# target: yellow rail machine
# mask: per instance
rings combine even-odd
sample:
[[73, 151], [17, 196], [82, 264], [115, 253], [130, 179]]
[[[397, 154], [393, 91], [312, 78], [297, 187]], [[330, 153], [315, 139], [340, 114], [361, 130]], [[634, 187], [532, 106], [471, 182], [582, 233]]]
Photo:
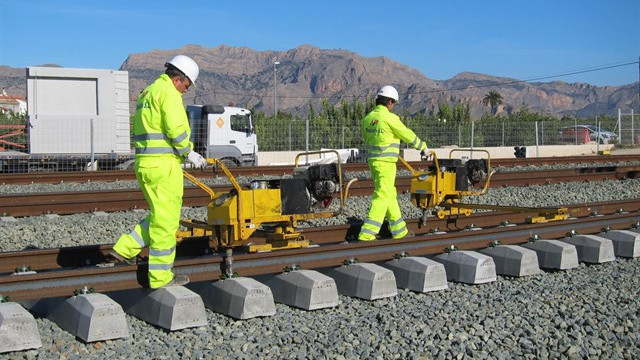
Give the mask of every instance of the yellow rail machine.
[[[427, 211], [432, 209], [438, 218], [454, 215], [470, 215], [473, 209], [481, 209], [526, 212], [538, 212], [537, 216], [530, 217], [526, 220], [532, 223], [568, 219], [568, 208], [541, 208], [461, 203], [463, 196], [481, 195], [487, 192], [493, 171], [492, 171], [489, 151], [477, 149], [454, 149], [450, 151], [448, 159], [439, 159], [433, 150], [423, 160], [433, 159], [432, 163], [428, 165], [426, 170], [416, 170], [403, 159], [399, 158], [412, 174], [411, 187], [411, 198], [414, 205], [423, 210], [420, 226], [426, 225]], [[460, 159], [451, 157], [456, 152], [466, 153], [470, 155], [481, 154], [481, 159]], [[435, 210], [436, 206], [441, 209]]]
[[[210, 194], [212, 201], [208, 206], [207, 222], [195, 220], [182, 220], [180, 224], [188, 230], [178, 231], [178, 240], [188, 237], [200, 236], [208, 236], [216, 248], [229, 248], [245, 246], [249, 252], [266, 251], [314, 246], [296, 229], [298, 221], [312, 219], [333, 217], [342, 212], [348, 193], [348, 188], [356, 179], [351, 180], [347, 185], [343, 186], [343, 174], [339, 153], [334, 150], [318, 151], [301, 153], [296, 156], [292, 177], [276, 179], [261, 179], [253, 180], [246, 186], [241, 186], [225, 165], [219, 159], [207, 159], [209, 163], [219, 166], [232, 183], [233, 190], [223, 193], [216, 193], [205, 184], [186, 172], [184, 176]], [[299, 157], [334, 152], [338, 162], [302, 166], [298, 165]], [[328, 207], [336, 195], [339, 199], [340, 205], [338, 210], [329, 212]]]

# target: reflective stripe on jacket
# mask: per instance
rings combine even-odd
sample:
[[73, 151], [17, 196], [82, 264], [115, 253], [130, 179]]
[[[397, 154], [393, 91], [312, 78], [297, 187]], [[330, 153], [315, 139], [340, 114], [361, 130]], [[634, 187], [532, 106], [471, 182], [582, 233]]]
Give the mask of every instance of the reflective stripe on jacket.
[[136, 109], [133, 119], [133, 138], [136, 156], [147, 155], [154, 156], [172, 154], [182, 158], [192, 150], [193, 146], [190, 140], [191, 131], [182, 99], [182, 94], [176, 89], [168, 75], [162, 74], [155, 82], [147, 87], [138, 97]]
[[426, 149], [426, 143], [418, 138], [413, 131], [405, 126], [397, 115], [390, 112], [386, 106], [382, 105], [378, 105], [363, 119], [362, 126], [362, 131], [369, 159], [374, 159], [389, 162], [396, 162], [399, 154], [400, 142], [401, 140], [420, 151]]

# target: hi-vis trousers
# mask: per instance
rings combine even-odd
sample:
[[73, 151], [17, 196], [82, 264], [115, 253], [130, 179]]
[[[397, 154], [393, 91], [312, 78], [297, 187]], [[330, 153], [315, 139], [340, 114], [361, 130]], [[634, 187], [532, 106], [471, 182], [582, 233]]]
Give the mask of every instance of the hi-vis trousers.
[[170, 282], [174, 276], [172, 270], [175, 258], [176, 244], [176, 235], [179, 225], [182, 204], [183, 188], [183, 174], [179, 159], [172, 155], [165, 156], [142, 156], [136, 157], [135, 166], [136, 177], [150, 208], [150, 214], [135, 226], [131, 233], [122, 235], [114, 246], [113, 249], [126, 258], [132, 258], [138, 255], [143, 247], [149, 246], [149, 287], [158, 288]]
[[375, 240], [385, 218], [389, 219], [389, 226], [393, 239], [403, 238], [409, 232], [403, 219], [397, 200], [397, 194], [395, 186], [396, 170], [396, 163], [369, 159], [368, 163], [374, 183], [374, 190], [371, 205], [366, 219], [359, 234], [358, 239], [364, 241], [368, 241]]

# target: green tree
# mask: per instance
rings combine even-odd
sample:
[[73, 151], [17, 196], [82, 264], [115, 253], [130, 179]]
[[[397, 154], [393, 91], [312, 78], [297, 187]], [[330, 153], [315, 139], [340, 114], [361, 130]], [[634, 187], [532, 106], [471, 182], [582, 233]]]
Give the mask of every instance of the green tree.
[[503, 98], [501, 94], [496, 91], [491, 91], [487, 94], [486, 94], [482, 101], [485, 106], [488, 105], [491, 107], [491, 113], [492, 115], [496, 115], [498, 106], [502, 104], [503, 104]]

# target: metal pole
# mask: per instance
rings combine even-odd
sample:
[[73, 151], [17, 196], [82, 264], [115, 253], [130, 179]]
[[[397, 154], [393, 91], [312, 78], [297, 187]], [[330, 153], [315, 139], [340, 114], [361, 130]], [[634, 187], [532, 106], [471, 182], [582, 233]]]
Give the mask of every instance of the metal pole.
[[[306, 142], [305, 151], [308, 152], [309, 150], [309, 118], [307, 115], [306, 122]], [[306, 155], [305, 158], [306, 164], [308, 164], [308, 155]]]
[[291, 119], [289, 125], [289, 151], [293, 150], [292, 149], [292, 144], [291, 146], [292, 140], [291, 131], [292, 131], [291, 127], [293, 119]]
[[634, 128], [634, 112], [632, 108], [631, 111], [631, 145], [637, 145], [636, 142]]
[[538, 125], [538, 121], [535, 121], [535, 125], [536, 141], [536, 158], [539, 157], [539, 140]]
[[597, 137], [596, 154], [598, 154], [599, 156], [600, 152], [599, 149], [601, 132], [600, 128], [601, 124], [597, 119], [597, 114], [595, 118], [597, 129]]
[[618, 129], [619, 135], [618, 133], [618, 138], [621, 144], [622, 144], [622, 128], [621, 114], [621, 110], [619, 107], [618, 112]]
[[[475, 123], [473, 120], [471, 123], [471, 133], [470, 146], [471, 150], [474, 148], [474, 139]], [[473, 157], [473, 151], [472, 151], [471, 151], [469, 155], [469, 158], [472, 159]]]
[[91, 151], [91, 155], [90, 162], [91, 160], [90, 167], [91, 171], [95, 171], [94, 160], [95, 162], [94, 143], [95, 139], [94, 132], [94, 122], [92, 117], [90, 120], [90, 127], [91, 145], [90, 153]]
[[274, 117], [277, 117], [277, 85], [276, 74], [277, 70], [276, 69], [276, 65], [281, 64], [277, 61], [276, 61], [273, 63], [274, 67]]

